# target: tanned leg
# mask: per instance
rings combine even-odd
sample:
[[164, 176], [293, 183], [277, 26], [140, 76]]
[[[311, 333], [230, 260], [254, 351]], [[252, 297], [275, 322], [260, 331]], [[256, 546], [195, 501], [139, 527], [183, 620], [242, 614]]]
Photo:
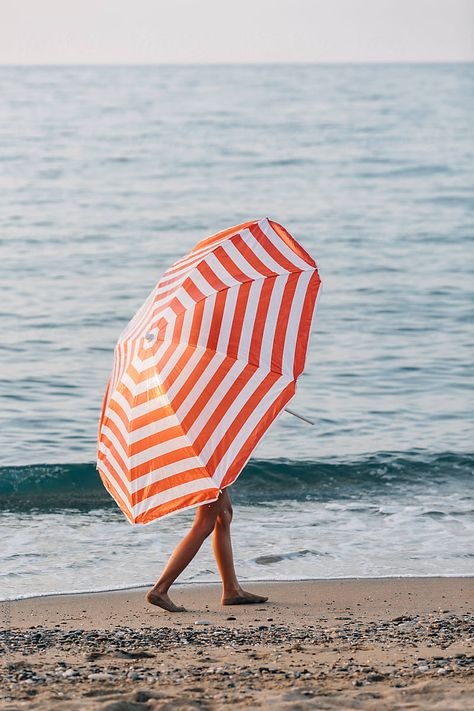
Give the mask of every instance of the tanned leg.
[[230, 527], [233, 513], [230, 497], [227, 489], [224, 489], [218, 501], [219, 505], [213, 536], [213, 547], [216, 560], [221, 577], [223, 588], [222, 605], [253, 604], [266, 602], [268, 598], [250, 593], [243, 590], [237, 579], [234, 566]]
[[170, 612], [182, 612], [185, 608], [174, 604], [168, 596], [168, 591], [171, 585], [193, 559], [205, 540], [211, 533], [214, 528], [220, 504], [220, 499], [214, 502], [200, 506], [197, 510], [192, 529], [178, 545], [172, 553], [162, 574], [152, 589], [147, 593], [146, 599], [149, 603], [156, 605]]

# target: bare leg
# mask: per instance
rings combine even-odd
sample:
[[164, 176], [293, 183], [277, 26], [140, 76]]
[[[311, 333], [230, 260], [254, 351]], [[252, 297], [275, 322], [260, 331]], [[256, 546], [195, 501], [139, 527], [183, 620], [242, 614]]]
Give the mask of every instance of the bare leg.
[[230, 528], [233, 512], [230, 497], [227, 489], [224, 489], [219, 499], [220, 506], [217, 515], [213, 536], [213, 547], [216, 560], [221, 577], [223, 586], [222, 605], [228, 605], [262, 603], [267, 601], [267, 597], [260, 596], [244, 591], [238, 582], [234, 567], [232, 546]]
[[210, 534], [214, 528], [220, 504], [220, 497], [217, 501], [200, 506], [197, 510], [193, 526], [191, 530], [178, 545], [173, 552], [162, 574], [154, 586], [146, 595], [146, 600], [151, 603], [171, 612], [185, 611], [184, 607], [175, 605], [168, 596], [168, 591], [171, 585], [193, 559], [205, 540]]

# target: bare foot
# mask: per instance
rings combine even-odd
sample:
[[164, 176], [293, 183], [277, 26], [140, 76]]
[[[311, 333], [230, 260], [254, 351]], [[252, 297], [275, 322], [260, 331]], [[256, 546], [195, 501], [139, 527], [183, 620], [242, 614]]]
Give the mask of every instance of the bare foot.
[[247, 592], [241, 589], [236, 596], [226, 598], [222, 598], [221, 604], [226, 606], [229, 605], [257, 604], [266, 602], [268, 599], [268, 597], [257, 595]]
[[182, 606], [178, 606], [173, 603], [169, 597], [167, 593], [161, 593], [156, 590], [152, 589], [147, 593], [145, 597], [146, 601], [153, 605], [160, 607], [165, 610], [171, 612], [182, 612], [187, 610]]

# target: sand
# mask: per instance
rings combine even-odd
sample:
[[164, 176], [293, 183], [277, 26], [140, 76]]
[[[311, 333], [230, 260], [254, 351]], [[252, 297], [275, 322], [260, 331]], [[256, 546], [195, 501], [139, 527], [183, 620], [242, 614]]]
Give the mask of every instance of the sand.
[[390, 579], [322, 581], [248, 584], [249, 591], [271, 595], [268, 604], [242, 607], [220, 607], [218, 585], [176, 585], [172, 597], [189, 611], [172, 615], [144, 603], [144, 589], [82, 595], [49, 596], [1, 604], [0, 670], [0, 709], [17, 709], [131, 711], [186, 709], [221, 709], [230, 704], [235, 708], [264, 709], [463, 709], [474, 708], [474, 617], [472, 613], [474, 578], [398, 578]]

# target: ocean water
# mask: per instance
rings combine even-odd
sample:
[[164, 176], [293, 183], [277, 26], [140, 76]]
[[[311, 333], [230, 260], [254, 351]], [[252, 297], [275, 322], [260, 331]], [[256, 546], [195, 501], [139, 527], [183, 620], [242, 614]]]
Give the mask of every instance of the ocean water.
[[[474, 574], [473, 394], [472, 389], [473, 292], [472, 263], [474, 158], [472, 65], [299, 66], [103, 67], [0, 68], [0, 232], [2, 301], [0, 307], [0, 597], [116, 587], [152, 582], [193, 517], [189, 511], [145, 527], [130, 527], [101, 486], [93, 466], [98, 417], [117, 336], [167, 267], [207, 234], [252, 218], [268, 216], [284, 224], [317, 260], [322, 281], [308, 359], [293, 406], [316, 421], [313, 428], [283, 412], [230, 492], [235, 502], [234, 532], [237, 567], [243, 579], [284, 579], [346, 576]], [[216, 580], [218, 575], [207, 543], [181, 580]]]

